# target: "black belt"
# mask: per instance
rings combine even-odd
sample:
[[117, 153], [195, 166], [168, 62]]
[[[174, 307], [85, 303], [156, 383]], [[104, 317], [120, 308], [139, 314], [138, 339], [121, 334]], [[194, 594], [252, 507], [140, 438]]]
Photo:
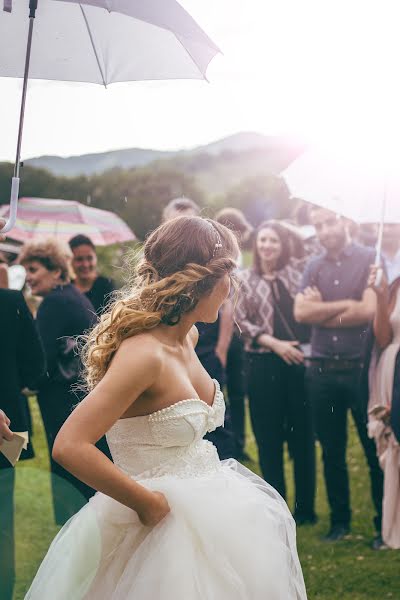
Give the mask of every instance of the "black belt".
[[330, 372], [346, 372], [358, 370], [363, 367], [363, 363], [357, 359], [353, 360], [349, 359], [337, 359], [317, 358], [312, 358], [306, 357], [304, 363], [305, 361], [306, 366], [313, 366], [318, 367], [321, 371]]

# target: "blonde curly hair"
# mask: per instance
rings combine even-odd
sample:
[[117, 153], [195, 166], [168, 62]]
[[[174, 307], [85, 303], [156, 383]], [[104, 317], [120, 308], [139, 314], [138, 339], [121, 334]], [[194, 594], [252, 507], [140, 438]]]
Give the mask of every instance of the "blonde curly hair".
[[182, 216], [162, 224], [150, 235], [145, 243], [142, 257], [134, 267], [132, 280], [113, 302], [109, 305], [107, 312], [103, 314], [100, 321], [86, 337], [82, 355], [85, 372], [86, 387], [90, 390], [103, 378], [113, 357], [123, 340], [155, 327], [162, 323], [172, 326], [177, 324], [183, 315], [193, 310], [200, 299], [211, 292], [218, 280], [235, 269], [239, 250], [235, 236], [228, 228], [210, 219]]
[[60, 280], [65, 283], [69, 282], [71, 274], [71, 262], [72, 254], [68, 245], [54, 238], [42, 238], [44, 239], [33, 240], [25, 243], [22, 247], [18, 257], [19, 264], [25, 265], [30, 262], [36, 261], [43, 265], [47, 270], [52, 271], [60, 270]]

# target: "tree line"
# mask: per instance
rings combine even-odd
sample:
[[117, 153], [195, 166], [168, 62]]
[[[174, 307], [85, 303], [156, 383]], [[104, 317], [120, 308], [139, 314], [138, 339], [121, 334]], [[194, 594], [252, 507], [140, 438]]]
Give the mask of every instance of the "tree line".
[[[201, 206], [205, 215], [212, 216], [222, 207], [229, 206], [240, 208], [254, 225], [267, 218], [279, 218], [288, 216], [290, 212], [290, 194], [285, 182], [281, 177], [268, 172], [250, 176], [246, 176], [237, 183], [215, 193], [203, 185], [203, 179], [196, 176], [193, 166], [190, 172], [181, 168], [180, 162], [168, 161], [157, 161], [147, 166], [129, 169], [116, 168], [94, 176], [62, 177], [56, 176], [45, 170], [26, 166], [21, 169], [20, 196], [75, 200], [99, 208], [111, 210], [123, 218], [141, 240], [159, 224], [164, 206], [173, 198], [181, 196], [188, 196]], [[0, 205], [9, 203], [10, 187], [13, 168], [12, 163], [0, 163]], [[213, 165], [219, 158], [210, 156], [207, 160]], [[203, 166], [206, 158], [202, 157]]]

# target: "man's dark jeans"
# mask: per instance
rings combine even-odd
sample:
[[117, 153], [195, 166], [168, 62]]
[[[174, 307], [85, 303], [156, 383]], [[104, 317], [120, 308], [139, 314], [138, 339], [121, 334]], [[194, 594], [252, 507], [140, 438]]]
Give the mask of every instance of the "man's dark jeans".
[[347, 412], [351, 410], [361, 443], [369, 466], [372, 497], [376, 512], [374, 521], [376, 529], [380, 531], [381, 525], [383, 486], [383, 474], [376, 455], [376, 449], [374, 441], [368, 437], [366, 425], [362, 412], [357, 403], [360, 372], [361, 367], [355, 366], [354, 369], [340, 370], [339, 363], [337, 370], [324, 368], [323, 363], [314, 361], [307, 369], [306, 379], [309, 397], [312, 405], [315, 430], [323, 451], [324, 474], [328, 498], [331, 510], [331, 522], [332, 526], [338, 525], [349, 526], [351, 519], [349, 480], [346, 458], [347, 436]]

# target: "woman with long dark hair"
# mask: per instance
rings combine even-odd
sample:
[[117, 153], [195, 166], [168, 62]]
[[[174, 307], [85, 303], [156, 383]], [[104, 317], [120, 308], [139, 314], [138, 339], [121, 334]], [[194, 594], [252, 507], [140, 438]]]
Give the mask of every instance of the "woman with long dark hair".
[[298, 524], [315, 522], [314, 504], [315, 488], [315, 455], [311, 413], [305, 389], [304, 355], [301, 344], [309, 339], [309, 329], [296, 323], [293, 313], [294, 298], [300, 283], [303, 263], [291, 256], [292, 245], [289, 233], [285, 227], [274, 221], [266, 221], [259, 226], [254, 237], [253, 266], [243, 271], [241, 277], [242, 282], [237, 309], [237, 319], [244, 338], [247, 363], [247, 386], [252, 426], [258, 447], [260, 465], [264, 478], [279, 491], [282, 496], [286, 498], [286, 487], [284, 473], [284, 442], [288, 442], [289, 451], [293, 459], [296, 494], [294, 514]]

